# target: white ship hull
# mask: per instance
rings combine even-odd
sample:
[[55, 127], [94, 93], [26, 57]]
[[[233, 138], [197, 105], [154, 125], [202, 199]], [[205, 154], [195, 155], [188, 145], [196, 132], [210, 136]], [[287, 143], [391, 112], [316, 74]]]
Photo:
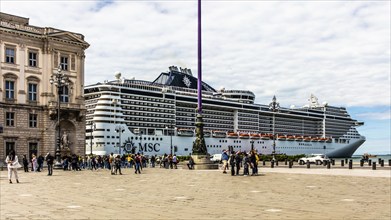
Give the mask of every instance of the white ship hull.
[[[135, 153], [141, 153], [145, 155], [160, 155], [173, 153], [174, 154], [184, 156], [190, 155], [195, 137], [168, 136], [148, 135], [138, 135], [131, 133], [127, 128], [121, 136], [121, 144], [122, 148], [104, 145], [94, 147], [92, 153], [99, 155], [107, 155], [112, 152], [116, 154]], [[290, 141], [286, 140], [276, 140], [276, 154], [296, 155], [301, 154], [310, 154], [314, 153], [327, 155], [334, 158], [351, 157], [357, 148], [365, 141], [364, 137], [357, 139], [350, 139], [349, 143], [335, 143], [334, 140], [330, 143], [326, 142], [299, 141], [295, 140]], [[272, 154], [273, 150], [273, 140], [231, 138], [222, 138], [206, 137], [205, 142], [210, 155], [221, 153], [225, 149], [231, 149], [234, 151], [242, 151], [250, 152], [253, 143], [253, 147], [260, 154]], [[97, 128], [101, 127], [114, 129], [113, 125], [109, 124], [96, 124]], [[110, 139], [95, 140], [107, 143]], [[90, 146], [87, 145], [87, 154]], [[100, 133], [96, 133], [98, 137]]]

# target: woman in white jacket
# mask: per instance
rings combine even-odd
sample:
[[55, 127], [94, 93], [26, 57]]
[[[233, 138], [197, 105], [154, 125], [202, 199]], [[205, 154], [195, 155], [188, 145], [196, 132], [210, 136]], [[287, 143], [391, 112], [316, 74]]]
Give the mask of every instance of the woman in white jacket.
[[14, 172], [15, 176], [16, 182], [19, 183], [17, 171], [17, 168], [20, 168], [21, 166], [18, 161], [18, 157], [16, 156], [14, 151], [11, 151], [8, 156], [7, 156], [5, 161], [7, 164], [8, 171], [8, 175], [9, 183], [12, 184], [11, 177], [12, 179], [12, 172]]

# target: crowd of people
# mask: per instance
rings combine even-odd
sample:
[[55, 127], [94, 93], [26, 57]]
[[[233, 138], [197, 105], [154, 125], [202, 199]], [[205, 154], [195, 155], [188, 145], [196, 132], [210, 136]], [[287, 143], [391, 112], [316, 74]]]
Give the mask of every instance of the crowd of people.
[[[134, 174], [141, 174], [142, 169], [149, 167], [154, 168], [158, 165], [160, 168], [171, 169], [178, 169], [179, 160], [176, 154], [166, 154], [159, 156], [155, 155], [151, 156], [147, 156], [140, 153], [134, 154], [115, 155], [112, 153], [109, 155], [85, 155], [83, 156], [74, 154], [62, 157], [62, 162], [61, 166], [64, 171], [99, 170], [110, 170], [111, 175], [122, 175], [122, 169], [134, 168]], [[252, 151], [248, 154], [245, 152], [228, 152], [224, 150], [221, 157], [222, 164], [221, 168], [224, 174], [231, 169], [231, 176], [240, 175], [240, 170], [243, 166], [243, 175], [246, 176], [250, 175], [250, 169], [251, 171], [251, 175], [258, 175], [258, 165], [259, 157], [256, 151]], [[53, 155], [47, 152], [46, 156], [32, 154], [30, 160], [27, 159], [26, 155], [23, 155], [23, 162], [24, 172], [30, 172], [29, 164], [32, 172], [42, 172], [45, 160], [47, 167], [49, 177], [53, 174], [53, 167], [55, 159]], [[14, 174], [17, 183], [19, 183], [17, 168], [22, 167], [19, 163], [18, 158], [12, 150], [5, 160], [7, 164], [9, 182], [12, 183], [12, 174]], [[188, 169], [194, 169], [195, 164], [193, 158], [189, 157], [187, 164]]]

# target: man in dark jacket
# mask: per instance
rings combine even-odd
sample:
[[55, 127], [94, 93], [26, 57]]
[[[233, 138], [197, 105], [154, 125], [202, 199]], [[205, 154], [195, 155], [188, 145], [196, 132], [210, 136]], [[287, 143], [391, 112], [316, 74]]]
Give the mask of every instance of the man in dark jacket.
[[241, 160], [242, 160], [241, 156], [241, 152], [239, 150], [236, 154], [235, 158], [236, 170], [236, 175], [239, 175], [239, 172], [241, 164]]
[[234, 176], [235, 174], [235, 168], [234, 170], [235, 166], [235, 153], [236, 152], [232, 151], [230, 156], [229, 163], [231, 167], [231, 176]]
[[53, 168], [54, 158], [50, 153], [49, 151], [48, 154], [46, 156], [46, 160], [48, 168], [48, 176], [51, 176], [53, 172]]

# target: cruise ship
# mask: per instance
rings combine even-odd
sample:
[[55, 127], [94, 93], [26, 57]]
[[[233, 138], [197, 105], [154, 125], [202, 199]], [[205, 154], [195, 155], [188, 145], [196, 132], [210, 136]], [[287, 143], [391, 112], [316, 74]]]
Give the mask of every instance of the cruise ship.
[[[197, 111], [197, 78], [193, 76], [190, 69], [170, 66], [168, 72], [163, 72], [152, 82], [133, 79], [125, 79], [118, 72], [114, 80], [90, 85], [85, 87], [85, 96], [87, 112], [86, 117], [86, 153], [92, 153], [97, 155], [133, 153], [141, 152], [146, 155], [161, 155], [165, 154], [190, 155], [195, 137], [195, 123]], [[365, 137], [360, 135], [355, 128], [364, 124], [351, 118], [345, 107], [330, 106], [326, 103], [319, 104], [318, 99], [313, 95], [308, 99], [309, 103], [302, 107], [280, 107], [274, 96], [270, 104], [254, 104], [255, 96], [253, 92], [245, 90], [236, 90], [216, 89], [202, 81], [202, 100], [205, 143], [209, 154], [219, 154], [225, 149], [231, 151], [249, 151], [254, 148], [261, 154], [272, 154], [274, 148], [276, 154], [296, 155], [301, 154], [325, 154], [331, 157], [350, 157], [365, 141]]]

